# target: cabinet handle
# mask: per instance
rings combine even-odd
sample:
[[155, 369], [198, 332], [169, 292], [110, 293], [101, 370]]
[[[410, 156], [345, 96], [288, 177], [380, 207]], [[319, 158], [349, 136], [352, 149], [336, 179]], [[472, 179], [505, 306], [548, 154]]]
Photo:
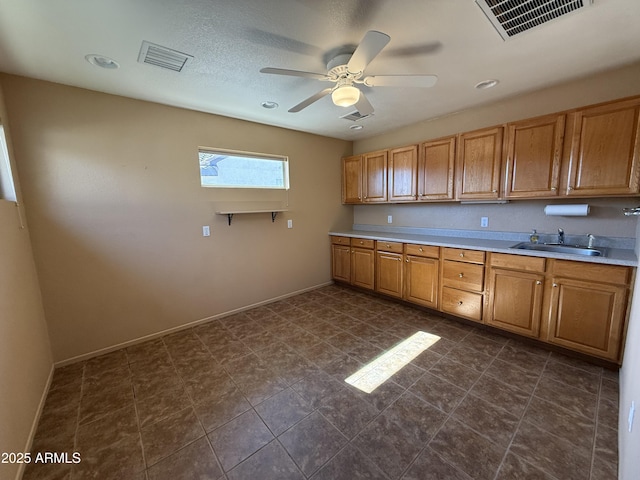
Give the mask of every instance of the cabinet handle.
[[458, 306], [459, 306], [463, 305], [463, 301], [459, 300], [461, 301], [458, 301]]
[[557, 283], [553, 283], [553, 287], [556, 288], [558, 287], [558, 284]]
[[386, 248], [390, 248], [390, 245], [388, 244], [386, 244]]
[[408, 257], [405, 261], [407, 263], [411, 262], [410, 261]]
[[492, 190], [492, 193], [497, 193], [497, 190], [493, 189], [495, 190]]
[[536, 283], [536, 285], [540, 285], [543, 283], [539, 280], [537, 280]]
[[463, 273], [459, 273], [458, 277], [459, 275], [459, 278], [463, 278]]
[[421, 247], [419, 247], [419, 251], [422, 252], [423, 252], [423, 248]]
[[362, 241], [358, 242], [361, 244], [359, 245], [363, 245], [364, 242]]
[[555, 187], [551, 187], [551, 191], [555, 191], [558, 189]]
[[464, 253], [462, 251], [459, 255], [460, 257], [464, 257]]
[[568, 186], [568, 189], [569, 191], [574, 189], [573, 188], [572, 186]]

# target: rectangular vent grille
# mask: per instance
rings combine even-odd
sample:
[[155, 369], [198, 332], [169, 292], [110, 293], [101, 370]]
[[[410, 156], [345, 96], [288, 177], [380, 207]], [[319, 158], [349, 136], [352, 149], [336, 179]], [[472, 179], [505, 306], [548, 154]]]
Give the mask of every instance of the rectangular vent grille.
[[193, 56], [187, 54], [145, 41], [143, 41], [139, 55], [138, 62], [152, 65], [178, 72], [182, 71], [182, 70], [189, 60], [193, 59]]
[[371, 116], [371, 114], [367, 115], [363, 115], [358, 112], [357, 110], [353, 112], [340, 117], [340, 118], [348, 120], [355, 122], [369, 117]]
[[582, 9], [591, 5], [594, 0], [475, 0], [501, 36], [505, 40], [557, 18]]

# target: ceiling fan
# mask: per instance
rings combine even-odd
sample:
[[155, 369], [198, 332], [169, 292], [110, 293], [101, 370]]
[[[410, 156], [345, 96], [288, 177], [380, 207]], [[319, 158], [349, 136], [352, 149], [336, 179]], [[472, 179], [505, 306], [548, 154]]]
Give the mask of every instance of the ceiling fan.
[[290, 114], [299, 112], [313, 103], [330, 94], [335, 105], [346, 107], [354, 106], [362, 116], [373, 114], [374, 109], [362, 91], [354, 85], [362, 84], [368, 87], [381, 87], [385, 86], [402, 87], [432, 87], [437, 82], [437, 75], [380, 75], [363, 77], [364, 71], [368, 65], [382, 50], [390, 40], [389, 36], [381, 32], [371, 30], [367, 32], [362, 40], [353, 52], [342, 52], [333, 57], [327, 64], [327, 73], [323, 74], [294, 70], [268, 67], [260, 70], [261, 73], [302, 77], [335, 83], [335, 85], [324, 89], [289, 109]]

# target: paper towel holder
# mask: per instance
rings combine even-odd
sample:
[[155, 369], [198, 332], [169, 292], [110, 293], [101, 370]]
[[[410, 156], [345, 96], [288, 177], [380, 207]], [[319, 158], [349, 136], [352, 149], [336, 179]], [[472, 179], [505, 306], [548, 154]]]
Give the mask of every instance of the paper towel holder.
[[566, 204], [562, 205], [545, 205], [544, 210], [545, 215], [550, 216], [587, 216], [590, 212], [590, 206], [587, 204]]

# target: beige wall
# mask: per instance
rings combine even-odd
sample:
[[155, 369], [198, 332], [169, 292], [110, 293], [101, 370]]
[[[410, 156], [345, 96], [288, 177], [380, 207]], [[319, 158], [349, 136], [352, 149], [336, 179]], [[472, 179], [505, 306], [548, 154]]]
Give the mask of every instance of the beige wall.
[[[15, 203], [0, 199], [0, 452], [23, 452], [28, 450], [33, 428], [46, 390], [53, 364], [38, 282], [27, 228]], [[14, 479], [18, 473], [19, 465], [0, 464], [0, 479]], [[0, 91], [0, 118], [10, 144], [10, 130], [6, 124], [7, 117], [3, 104], [2, 91]], [[15, 186], [19, 195], [19, 184]], [[9, 143], [9, 153], [13, 153]]]
[[[13, 139], [55, 360], [60, 362], [331, 281], [327, 231], [351, 226], [352, 208], [340, 205], [340, 157], [351, 152], [351, 143], [287, 130], [13, 76], [1, 76], [13, 129]], [[198, 145], [289, 156], [291, 186], [288, 211], [272, 222], [270, 214], [237, 215], [229, 227], [226, 217], [213, 214], [221, 201], [230, 201], [229, 192], [200, 188], [197, 154]], [[202, 237], [202, 225], [211, 225], [211, 237]], [[259, 194], [246, 197], [253, 202], [263, 196]], [[287, 229], [287, 219], [293, 219], [293, 229]]]

